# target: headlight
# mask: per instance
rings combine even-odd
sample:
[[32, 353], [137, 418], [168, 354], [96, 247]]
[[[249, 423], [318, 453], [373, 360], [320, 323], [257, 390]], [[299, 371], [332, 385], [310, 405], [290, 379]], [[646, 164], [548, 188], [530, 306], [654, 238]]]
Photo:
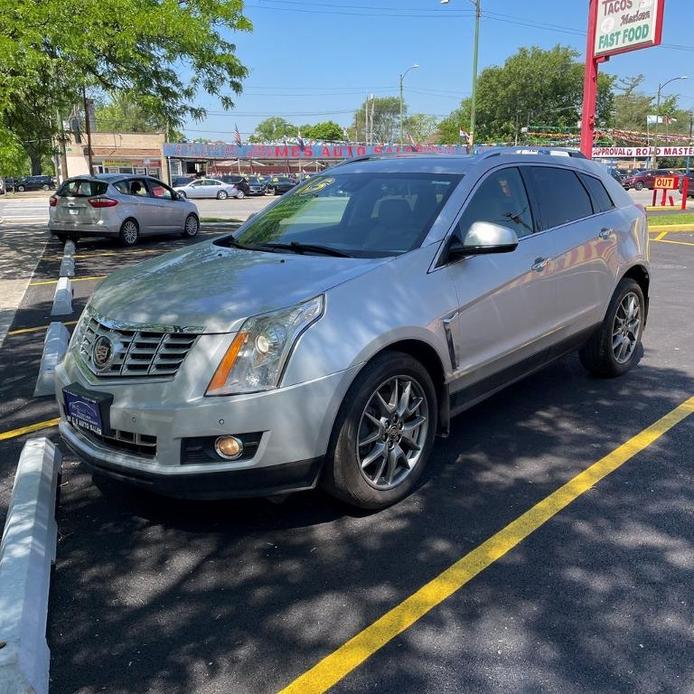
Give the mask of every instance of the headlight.
[[303, 331], [320, 318], [323, 312], [324, 302], [322, 295], [291, 308], [250, 318], [244, 322], [220, 363], [207, 389], [206, 395], [230, 395], [268, 390], [277, 387], [282, 374], [283, 368], [296, 341]]

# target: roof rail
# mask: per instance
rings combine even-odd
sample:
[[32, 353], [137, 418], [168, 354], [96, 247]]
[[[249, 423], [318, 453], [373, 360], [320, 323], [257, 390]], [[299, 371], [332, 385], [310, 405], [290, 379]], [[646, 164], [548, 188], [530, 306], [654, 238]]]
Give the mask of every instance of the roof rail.
[[497, 156], [508, 155], [541, 155], [560, 156], [583, 159], [587, 158], [578, 150], [556, 147], [513, 146], [515, 147], [497, 147], [482, 151], [479, 156], [483, 159]]

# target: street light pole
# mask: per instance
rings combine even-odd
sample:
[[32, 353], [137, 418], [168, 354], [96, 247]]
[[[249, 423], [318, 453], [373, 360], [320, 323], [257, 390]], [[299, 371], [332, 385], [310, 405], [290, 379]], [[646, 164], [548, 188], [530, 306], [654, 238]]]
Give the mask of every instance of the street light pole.
[[400, 124], [400, 146], [404, 145], [403, 144], [403, 123], [404, 109], [403, 88], [403, 84], [404, 78], [409, 71], [413, 69], [419, 68], [419, 64], [414, 64], [402, 73], [400, 75]]
[[[473, 46], [472, 82], [471, 95], [471, 109], [470, 122], [469, 145], [471, 151], [475, 141], [476, 115], [476, 100], [478, 61], [479, 33], [481, 13], [481, 0], [469, 0], [475, 7], [475, 22]], [[450, 0], [439, 0], [441, 4], [448, 4]]]
[[669, 84], [675, 81], [688, 79], [688, 76], [678, 76], [658, 85], [656, 103], [656, 121], [654, 125], [653, 138], [653, 142], [652, 167], [653, 169], [657, 168], [658, 129], [660, 117], [660, 106], [662, 89]]

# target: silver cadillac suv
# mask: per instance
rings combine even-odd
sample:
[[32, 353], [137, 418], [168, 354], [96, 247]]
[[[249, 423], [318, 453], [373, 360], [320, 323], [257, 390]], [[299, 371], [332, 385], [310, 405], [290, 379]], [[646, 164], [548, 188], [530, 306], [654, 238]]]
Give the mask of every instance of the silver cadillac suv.
[[648, 308], [649, 252], [646, 216], [603, 167], [569, 151], [493, 149], [471, 157], [413, 156], [356, 159], [335, 167], [274, 202], [235, 232], [114, 273], [95, 292], [75, 329], [67, 356], [57, 370], [57, 397], [61, 412], [60, 430], [65, 443], [93, 470], [168, 495], [203, 498], [278, 494], [321, 486], [354, 506], [376, 510], [399, 500], [411, 491], [421, 476], [438, 435], [446, 436], [458, 413], [576, 348], [588, 371], [605, 377], [621, 375], [637, 363]]

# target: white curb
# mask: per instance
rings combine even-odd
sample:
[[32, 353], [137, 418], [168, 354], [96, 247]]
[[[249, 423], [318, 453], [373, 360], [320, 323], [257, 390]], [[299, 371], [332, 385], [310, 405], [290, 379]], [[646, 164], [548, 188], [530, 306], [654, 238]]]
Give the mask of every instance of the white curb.
[[61, 277], [57, 283], [54, 297], [53, 306], [51, 312], [51, 316], [59, 316], [72, 314], [72, 286], [69, 278], [65, 277]]
[[75, 263], [74, 258], [68, 256], [64, 256], [61, 262], [59, 273], [59, 277], [74, 277], [75, 273]]
[[71, 240], [67, 240], [64, 245], [64, 255], [67, 256], [73, 256], [76, 250], [76, 248], [75, 243]]
[[0, 650], [0, 693], [6, 694], [48, 693], [50, 653], [46, 638], [46, 627], [51, 565], [55, 559], [57, 528], [55, 517], [56, 490], [61, 454], [47, 438], [37, 438], [27, 442], [22, 451], [16, 473], [9, 510], [0, 547], [0, 640], [7, 644]]
[[45, 338], [43, 352], [40, 364], [39, 373], [33, 396], [38, 397], [54, 394], [54, 378], [56, 366], [63, 358], [67, 350], [70, 334], [66, 327], [61, 322], [51, 322], [48, 327]]

